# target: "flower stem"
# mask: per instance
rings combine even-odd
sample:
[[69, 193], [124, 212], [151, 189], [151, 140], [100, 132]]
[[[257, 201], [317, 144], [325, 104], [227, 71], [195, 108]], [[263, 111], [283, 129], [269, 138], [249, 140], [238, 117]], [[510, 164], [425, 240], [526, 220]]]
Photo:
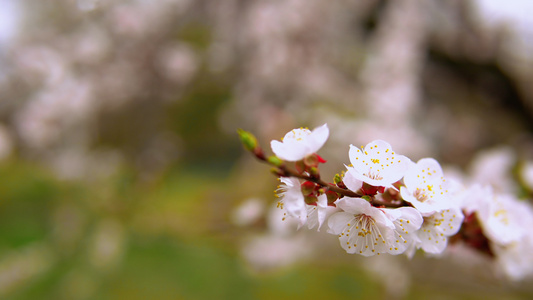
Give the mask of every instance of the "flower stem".
[[356, 197], [361, 198], [363, 195], [352, 191], [348, 189], [344, 189], [324, 181], [319, 178], [310, 175], [302, 174], [288, 168], [284, 165], [279, 167], [281, 176], [288, 177], [294, 177], [308, 181], [313, 182], [321, 186], [326, 188], [331, 191], [335, 192], [344, 196], [352, 197]]

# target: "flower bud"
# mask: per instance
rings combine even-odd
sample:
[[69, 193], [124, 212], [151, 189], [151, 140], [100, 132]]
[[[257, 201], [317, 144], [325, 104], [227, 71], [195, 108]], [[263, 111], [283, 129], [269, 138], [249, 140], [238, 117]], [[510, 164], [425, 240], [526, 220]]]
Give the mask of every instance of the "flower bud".
[[367, 195], [363, 195], [361, 198], [369, 202], [372, 202], [372, 197]]
[[276, 156], [271, 156], [269, 157], [268, 158], [268, 162], [273, 165], [277, 167], [281, 167], [279, 166], [283, 165], [283, 160], [280, 159]]
[[340, 174], [336, 173], [338, 174], [335, 174], [334, 179], [334, 183], [336, 184], [340, 184], [338, 183], [342, 182], [342, 178]]
[[249, 132], [246, 131], [238, 128], [237, 132], [244, 147], [249, 151], [254, 151], [258, 144], [257, 140], [254, 135]]
[[301, 184], [301, 189], [302, 193], [304, 196], [308, 196], [312, 194], [313, 193], [316, 186], [316, 184], [310, 181], [305, 181], [305, 182]]

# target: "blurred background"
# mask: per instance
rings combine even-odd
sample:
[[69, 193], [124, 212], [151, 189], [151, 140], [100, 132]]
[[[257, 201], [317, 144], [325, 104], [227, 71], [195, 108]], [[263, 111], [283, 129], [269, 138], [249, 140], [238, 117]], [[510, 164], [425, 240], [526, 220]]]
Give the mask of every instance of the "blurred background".
[[321, 172], [326, 179], [345, 168], [349, 144], [360, 145], [383, 138], [414, 161], [427, 156], [440, 160], [447, 173], [466, 182], [492, 183], [497, 191], [511, 192], [529, 202], [533, 189], [533, 30], [532, 1], [462, 0], [352, 0], [330, 1], [306, 0], [0, 0], [0, 299], [317, 299], [321, 298], [436, 299], [530, 299], [533, 295], [531, 279], [513, 282], [504, 277], [490, 258], [454, 246], [440, 259], [417, 254], [412, 260], [402, 257], [365, 258], [344, 253], [333, 235], [300, 230], [271, 211], [277, 182], [268, 169], [243, 150], [236, 135], [237, 127], [253, 132], [265, 148], [292, 128], [328, 123], [331, 134], [320, 154], [328, 160]]

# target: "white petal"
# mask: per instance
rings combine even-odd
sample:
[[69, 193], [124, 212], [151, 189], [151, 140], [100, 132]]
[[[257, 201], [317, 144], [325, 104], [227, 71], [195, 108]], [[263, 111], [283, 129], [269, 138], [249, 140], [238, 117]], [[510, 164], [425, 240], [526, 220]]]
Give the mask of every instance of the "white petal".
[[285, 177], [281, 176], [283, 177], [279, 177], [279, 180], [283, 183], [289, 187], [299, 186], [300, 184], [299, 180], [293, 177]]
[[482, 225], [485, 233], [489, 239], [502, 245], [508, 244], [514, 241], [518, 241], [526, 232], [524, 224], [521, 224], [524, 219], [528, 217], [521, 214], [528, 209], [519, 204], [523, 204], [513, 197], [515, 196], [496, 194], [493, 198], [489, 205], [490, 209], [489, 208], [490, 213], [487, 219], [483, 221]]
[[347, 212], [354, 214], [358, 214], [360, 213], [367, 208], [371, 206], [369, 202], [363, 199], [359, 198], [344, 197], [340, 199], [339, 199], [335, 202], [336, 206]]
[[440, 165], [435, 159], [431, 158], [423, 158], [418, 161], [415, 166], [409, 168], [409, 169], [406, 173], [404, 180], [405, 185], [412, 191], [417, 187], [424, 186], [426, 182], [432, 181], [436, 179], [438, 180], [443, 177], [443, 173]]
[[401, 213], [401, 219], [408, 221], [406, 227], [410, 230], [418, 230], [421, 226], [423, 222], [423, 219], [419, 212], [415, 209], [408, 207], [401, 207], [394, 210], [402, 212]]
[[520, 280], [525, 278], [525, 277], [533, 275], [533, 236], [530, 234], [520, 241], [514, 242], [508, 245], [503, 246], [497, 245], [493, 245], [492, 249], [493, 249], [496, 255], [497, 262], [509, 278], [513, 280]]
[[389, 242], [389, 248], [387, 252], [394, 255], [400, 254], [404, 252], [419, 240], [416, 233], [423, 221], [422, 217], [416, 209], [409, 207], [402, 207], [395, 209], [383, 209], [388, 216], [392, 218], [395, 226], [392, 239]]
[[309, 229], [317, 228], [317, 231], [319, 231], [326, 217], [327, 203], [327, 197], [324, 193], [318, 197], [317, 205], [306, 205], [307, 209], [307, 224]]
[[354, 215], [346, 212], [337, 212], [330, 216], [328, 220], [328, 233], [335, 234], [337, 235], [342, 233], [346, 226], [350, 221], [354, 219]]
[[329, 129], [327, 125], [327, 124], [322, 125], [322, 126], [315, 128], [308, 138], [309, 139], [310, 151], [312, 151], [310, 154], [317, 152], [325, 143], [327, 140], [329, 136]]
[[431, 231], [432, 226], [427, 228], [423, 225], [418, 235], [420, 242], [419, 248], [423, 250], [428, 253], [435, 254], [439, 254], [443, 252], [446, 247], [447, 243], [447, 237], [441, 235], [435, 231]]
[[416, 201], [416, 199], [413, 195], [409, 190], [409, 189], [404, 186], [401, 186], [400, 189], [400, 194], [403, 200], [404, 200], [411, 203], [411, 202]]
[[351, 167], [347, 167], [348, 170], [345, 174], [343, 181], [347, 188], [355, 192], [356, 192], [362, 187], [363, 183], [364, 182], [358, 179], [353, 174], [357, 172]]
[[289, 143], [291, 142], [284, 143], [274, 140], [270, 142], [272, 150], [276, 156], [283, 160], [290, 161], [297, 161], [303, 159], [308, 151], [305, 145], [300, 145], [297, 143]]
[[459, 209], [455, 208], [450, 208], [436, 213], [432, 216], [435, 223], [435, 227], [439, 232], [444, 234], [445, 236], [449, 236], [453, 235], [457, 233], [461, 227], [464, 217], [463, 213]]
[[299, 180], [295, 178], [289, 177], [280, 177], [280, 181], [284, 184], [279, 188], [283, 192], [279, 194], [283, 203], [283, 207], [287, 212], [287, 214], [298, 219], [300, 224], [299, 227], [306, 223], [307, 218], [307, 214], [305, 204], [304, 197], [301, 191], [300, 184]]
[[319, 229], [321, 224], [319, 224], [318, 211], [318, 207], [314, 205], [306, 205], [307, 221], [307, 227], [310, 229], [317, 227], [317, 232]]
[[317, 230], [319, 230], [325, 220], [326, 216], [327, 204], [327, 196], [324, 194], [318, 197], [317, 206], [318, 227]]
[[424, 218], [424, 222], [417, 234], [420, 240], [420, 248], [429, 253], [436, 254], [441, 253], [447, 245], [447, 237], [453, 235], [458, 232], [461, 226], [464, 216], [460, 210], [455, 208], [451, 208], [436, 213], [430, 216]]

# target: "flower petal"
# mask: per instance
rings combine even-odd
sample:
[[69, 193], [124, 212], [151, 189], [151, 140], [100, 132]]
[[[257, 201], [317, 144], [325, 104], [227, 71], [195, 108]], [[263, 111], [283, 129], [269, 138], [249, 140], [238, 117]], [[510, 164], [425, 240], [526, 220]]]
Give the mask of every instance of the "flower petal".
[[328, 220], [328, 233], [335, 234], [337, 235], [342, 233], [346, 226], [350, 221], [354, 219], [354, 215], [346, 212], [337, 212], [330, 216]]
[[363, 199], [359, 198], [344, 197], [340, 199], [339, 199], [335, 202], [336, 206], [347, 212], [354, 214], [358, 214], [369, 209], [371, 206], [369, 202]]
[[363, 181], [356, 178], [354, 175], [357, 172], [351, 167], [347, 167], [348, 171], [345, 174], [343, 181], [347, 188], [355, 192], [356, 192], [362, 187], [363, 183]]
[[274, 140], [271, 143], [271, 148], [275, 155], [283, 160], [290, 161], [297, 161], [302, 159], [308, 151], [306, 147], [295, 142], [290, 142], [282, 143], [278, 141]]
[[312, 133], [308, 136], [311, 154], [316, 152], [324, 145], [327, 140], [329, 136], [329, 129], [326, 123], [323, 125], [314, 129]]
[[307, 156], [317, 152], [325, 143], [329, 135], [329, 130], [326, 123], [312, 131], [302, 128], [292, 130], [285, 135], [282, 142], [275, 140], [271, 141], [271, 147], [273, 152], [280, 158], [287, 161], [296, 161], [301, 160]]

